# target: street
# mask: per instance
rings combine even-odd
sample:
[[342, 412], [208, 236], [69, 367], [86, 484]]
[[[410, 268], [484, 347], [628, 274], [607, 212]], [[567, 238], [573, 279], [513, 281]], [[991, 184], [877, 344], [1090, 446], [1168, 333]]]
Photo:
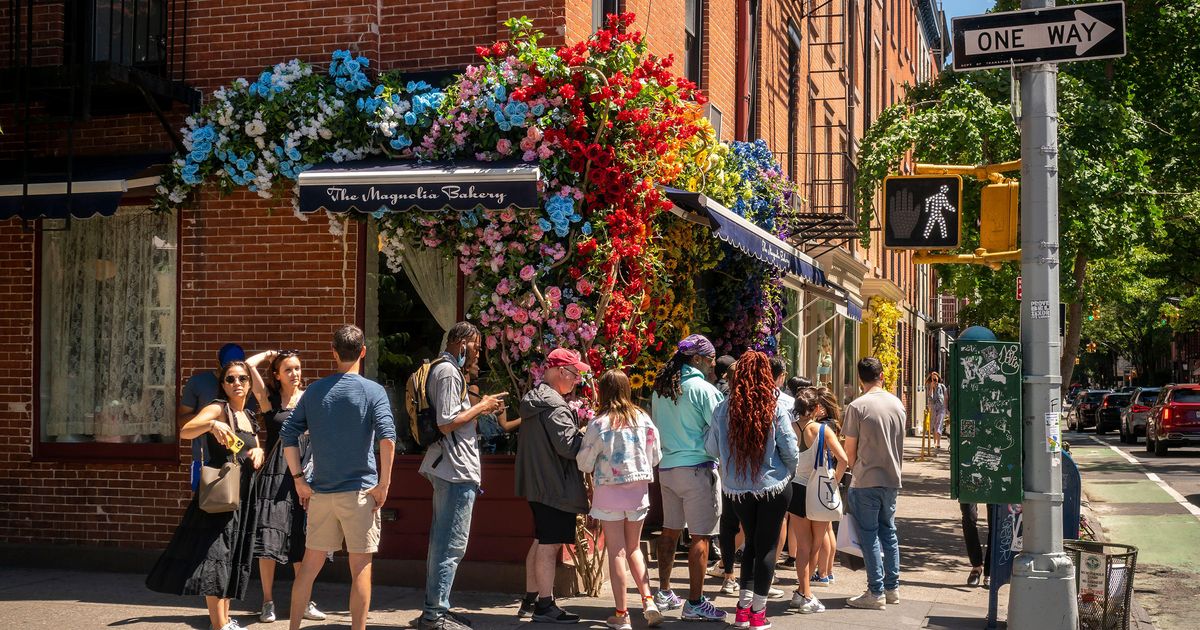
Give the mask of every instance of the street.
[[1081, 472], [1084, 493], [1103, 528], [1103, 537], [1106, 541], [1135, 545], [1138, 549], [1138, 564], [1134, 585], [1137, 600], [1151, 616], [1156, 628], [1196, 628], [1193, 605], [1200, 592], [1200, 449], [1176, 449], [1165, 458], [1146, 453], [1144, 437], [1137, 445], [1120, 444], [1117, 435], [1096, 436], [1090, 433], [1063, 433]]

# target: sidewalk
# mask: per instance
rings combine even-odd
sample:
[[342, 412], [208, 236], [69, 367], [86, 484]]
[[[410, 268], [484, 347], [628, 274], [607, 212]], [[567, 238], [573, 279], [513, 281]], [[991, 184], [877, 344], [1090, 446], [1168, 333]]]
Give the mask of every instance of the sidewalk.
[[[960, 529], [958, 503], [949, 499], [948, 455], [944, 451], [932, 462], [915, 462], [919, 439], [907, 439], [903, 487], [896, 516], [902, 548], [901, 604], [888, 606], [886, 612], [848, 609], [844, 600], [863, 591], [866, 574], [837, 567], [835, 586], [814, 588], [829, 610], [823, 614], [803, 616], [787, 612], [787, 600], [771, 601], [768, 611], [776, 628], [835, 629], [981, 629], [986, 616], [987, 589], [964, 586], [968, 569]], [[182, 598], [152, 593], [144, 588], [142, 574], [92, 573], [49, 568], [25, 569], [0, 566], [0, 628], [56, 629], [129, 628], [136, 630], [208, 628], [201, 598]], [[521, 623], [516, 620], [517, 596], [512, 594], [457, 592], [453, 599], [455, 606], [470, 615], [477, 629], [514, 628]], [[392, 587], [375, 587], [370, 622], [371, 628], [407, 628], [416, 619], [423, 599], [421, 590]], [[318, 582], [313, 597], [330, 616], [326, 622], [305, 622], [303, 628], [330, 629], [349, 626], [347, 584]], [[601, 628], [613, 605], [607, 589], [601, 598], [559, 598], [563, 606], [583, 616], [580, 628]], [[233, 602], [233, 613], [243, 626], [262, 630], [286, 628], [286, 620], [264, 625], [257, 622], [257, 609], [261, 602], [257, 582], [245, 602]], [[796, 586], [794, 570], [780, 568], [776, 586], [790, 593]], [[280, 582], [275, 588], [280, 607], [286, 603], [290, 582]], [[675, 588], [685, 590], [686, 571], [677, 563]], [[731, 611], [735, 598], [718, 595], [717, 604]], [[682, 627], [676, 612], [668, 613], [668, 627]], [[1000, 619], [1004, 620], [1007, 588], [1001, 592]], [[717, 591], [718, 581], [710, 578], [706, 586], [710, 596]], [[635, 611], [634, 627], [645, 627]], [[686, 624], [705, 627], [701, 622]]]

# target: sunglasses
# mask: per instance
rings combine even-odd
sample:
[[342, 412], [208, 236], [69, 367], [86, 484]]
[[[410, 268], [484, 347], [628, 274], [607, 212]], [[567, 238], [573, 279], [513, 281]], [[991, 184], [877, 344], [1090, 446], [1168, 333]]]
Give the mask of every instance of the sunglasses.
[[250, 376], [246, 375], [228, 375], [224, 379], [225, 384], [245, 383], [250, 381]]
[[277, 358], [282, 358], [286, 357], [297, 356], [300, 354], [300, 350], [291, 349], [293, 350], [279, 350], [277, 354]]

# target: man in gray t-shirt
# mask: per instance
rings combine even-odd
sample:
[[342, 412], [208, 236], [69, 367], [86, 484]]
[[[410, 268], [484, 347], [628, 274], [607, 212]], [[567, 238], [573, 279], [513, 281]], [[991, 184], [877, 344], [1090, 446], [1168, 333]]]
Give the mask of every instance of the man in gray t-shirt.
[[882, 387], [883, 366], [876, 357], [868, 357], [860, 361], [857, 367], [863, 395], [847, 406], [844, 415], [845, 448], [853, 474], [847, 502], [856, 525], [867, 571], [867, 589], [862, 595], [848, 599], [851, 607], [883, 610], [887, 604], [899, 604], [899, 546], [894, 521], [898, 492], [901, 486], [901, 472], [906, 413], [901, 401]]
[[467, 395], [464, 375], [477, 361], [481, 337], [477, 327], [467, 322], [459, 322], [448, 332], [446, 348], [430, 371], [426, 383], [429, 404], [434, 410], [443, 437], [428, 448], [419, 471], [433, 485], [433, 515], [428, 546], [427, 579], [423, 611], [418, 623], [419, 630], [467, 630], [461, 616], [450, 612], [450, 594], [457, 569], [466, 551], [473, 507], [481, 482], [481, 471], [477, 421], [480, 416], [499, 412], [503, 407], [503, 394], [483, 396], [479, 402], [472, 406]]

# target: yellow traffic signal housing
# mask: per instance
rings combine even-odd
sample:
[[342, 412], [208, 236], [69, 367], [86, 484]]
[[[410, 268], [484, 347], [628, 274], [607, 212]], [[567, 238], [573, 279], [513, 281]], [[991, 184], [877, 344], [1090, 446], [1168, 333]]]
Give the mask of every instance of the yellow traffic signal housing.
[[1019, 208], [1019, 182], [1009, 180], [1009, 182], [990, 184], [984, 187], [981, 196], [980, 248], [990, 252], [1002, 252], [1018, 250]]

